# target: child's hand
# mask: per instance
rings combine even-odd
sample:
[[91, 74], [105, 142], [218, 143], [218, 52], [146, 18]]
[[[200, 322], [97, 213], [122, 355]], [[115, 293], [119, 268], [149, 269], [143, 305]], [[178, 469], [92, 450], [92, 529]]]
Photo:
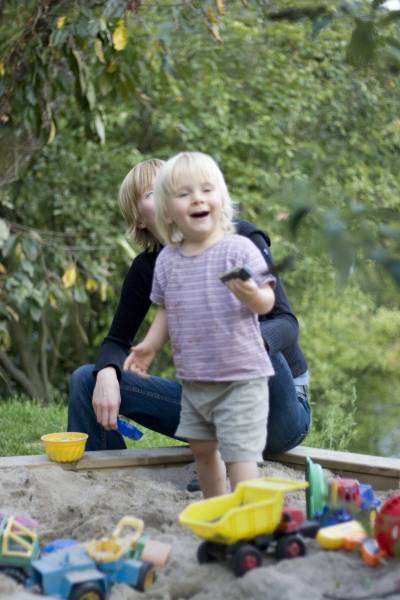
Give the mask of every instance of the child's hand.
[[252, 300], [254, 296], [258, 293], [258, 287], [254, 279], [250, 278], [245, 281], [236, 278], [226, 282], [226, 285], [239, 301], [245, 304]]
[[156, 352], [150, 347], [142, 342], [137, 345], [132, 347], [130, 353], [126, 359], [123, 365], [123, 370], [128, 370], [136, 374], [141, 377], [145, 378], [149, 377], [148, 370], [156, 354]]
[[257, 314], [267, 314], [272, 310], [275, 300], [275, 295], [273, 289], [269, 283], [259, 287], [253, 279], [249, 279], [245, 281], [238, 279], [234, 279], [226, 282], [226, 285], [239, 301], [246, 305], [251, 311]]

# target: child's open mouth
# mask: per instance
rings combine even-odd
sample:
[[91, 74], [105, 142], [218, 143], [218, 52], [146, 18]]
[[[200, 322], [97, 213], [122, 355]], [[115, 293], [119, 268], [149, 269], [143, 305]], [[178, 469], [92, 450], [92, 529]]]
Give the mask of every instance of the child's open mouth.
[[197, 219], [206, 217], [210, 214], [209, 213], [208, 211], [202, 211], [200, 212], [199, 212], [191, 214], [191, 217]]

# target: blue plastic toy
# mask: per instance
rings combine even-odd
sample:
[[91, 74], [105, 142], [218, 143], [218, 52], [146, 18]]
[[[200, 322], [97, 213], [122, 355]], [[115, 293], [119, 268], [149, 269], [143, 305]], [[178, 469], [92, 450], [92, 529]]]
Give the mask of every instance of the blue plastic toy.
[[338, 477], [328, 478], [323, 472], [322, 468], [308, 457], [306, 464], [306, 478], [310, 485], [306, 492], [307, 502], [307, 518], [312, 519], [318, 519], [321, 527], [325, 527], [350, 521], [376, 511], [380, 504], [380, 500], [375, 495], [371, 485], [362, 483], [355, 479]]
[[155, 577], [155, 568], [150, 562], [129, 558], [126, 552], [121, 554], [112, 548], [104, 548], [104, 557], [100, 556], [97, 560], [89, 555], [88, 551], [84, 544], [75, 544], [75, 545], [44, 555], [32, 563], [32, 574], [27, 587], [38, 587], [41, 593], [61, 600], [104, 600], [112, 586], [116, 583], [124, 583], [140, 591], [146, 590], [153, 584]]
[[42, 554], [48, 554], [68, 547], [74, 545], [78, 543], [78, 541], [73, 539], [67, 538], [60, 538], [46, 544], [42, 549]]
[[131, 423], [129, 423], [121, 418], [117, 418], [117, 428], [119, 433], [124, 436], [134, 440], [138, 440], [142, 438], [143, 433]]

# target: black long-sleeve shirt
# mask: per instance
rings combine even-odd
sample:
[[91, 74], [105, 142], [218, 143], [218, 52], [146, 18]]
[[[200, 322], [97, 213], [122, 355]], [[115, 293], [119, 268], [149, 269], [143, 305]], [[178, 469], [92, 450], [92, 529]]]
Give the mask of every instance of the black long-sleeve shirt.
[[[107, 366], [113, 366], [116, 370], [117, 375], [120, 380], [123, 363], [129, 351], [135, 336], [151, 305], [150, 296], [153, 274], [158, 251], [151, 252], [147, 251], [138, 255], [134, 260], [124, 280], [118, 305], [111, 327], [101, 346], [96, 362], [95, 373]], [[293, 378], [303, 374], [307, 369], [307, 363], [298, 343], [299, 329], [298, 322], [291, 308], [282, 283], [278, 276], [275, 291], [275, 305], [271, 312], [259, 317], [262, 336], [270, 356], [279, 351], [283, 353], [292, 372]], [[270, 242], [269, 237], [263, 232], [247, 221], [237, 221], [236, 226], [237, 233], [248, 237], [261, 251], [269, 267], [273, 266], [273, 261], [269, 250]]]

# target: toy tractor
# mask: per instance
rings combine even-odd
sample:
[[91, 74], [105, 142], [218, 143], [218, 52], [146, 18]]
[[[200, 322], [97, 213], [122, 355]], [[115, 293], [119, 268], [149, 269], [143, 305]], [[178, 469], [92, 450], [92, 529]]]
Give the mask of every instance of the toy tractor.
[[[84, 544], [76, 544], [46, 555], [32, 563], [32, 576], [30, 582], [30, 587], [38, 589], [41, 593], [65, 600], [104, 600], [114, 583], [124, 583], [140, 591], [147, 590], [155, 581], [155, 569], [153, 563], [135, 557], [135, 553], [142, 551], [138, 549], [138, 543], [142, 535], [144, 526], [142, 521], [133, 517], [124, 517], [118, 524], [110, 538], [105, 538]], [[129, 528], [130, 534], [123, 536]]]

